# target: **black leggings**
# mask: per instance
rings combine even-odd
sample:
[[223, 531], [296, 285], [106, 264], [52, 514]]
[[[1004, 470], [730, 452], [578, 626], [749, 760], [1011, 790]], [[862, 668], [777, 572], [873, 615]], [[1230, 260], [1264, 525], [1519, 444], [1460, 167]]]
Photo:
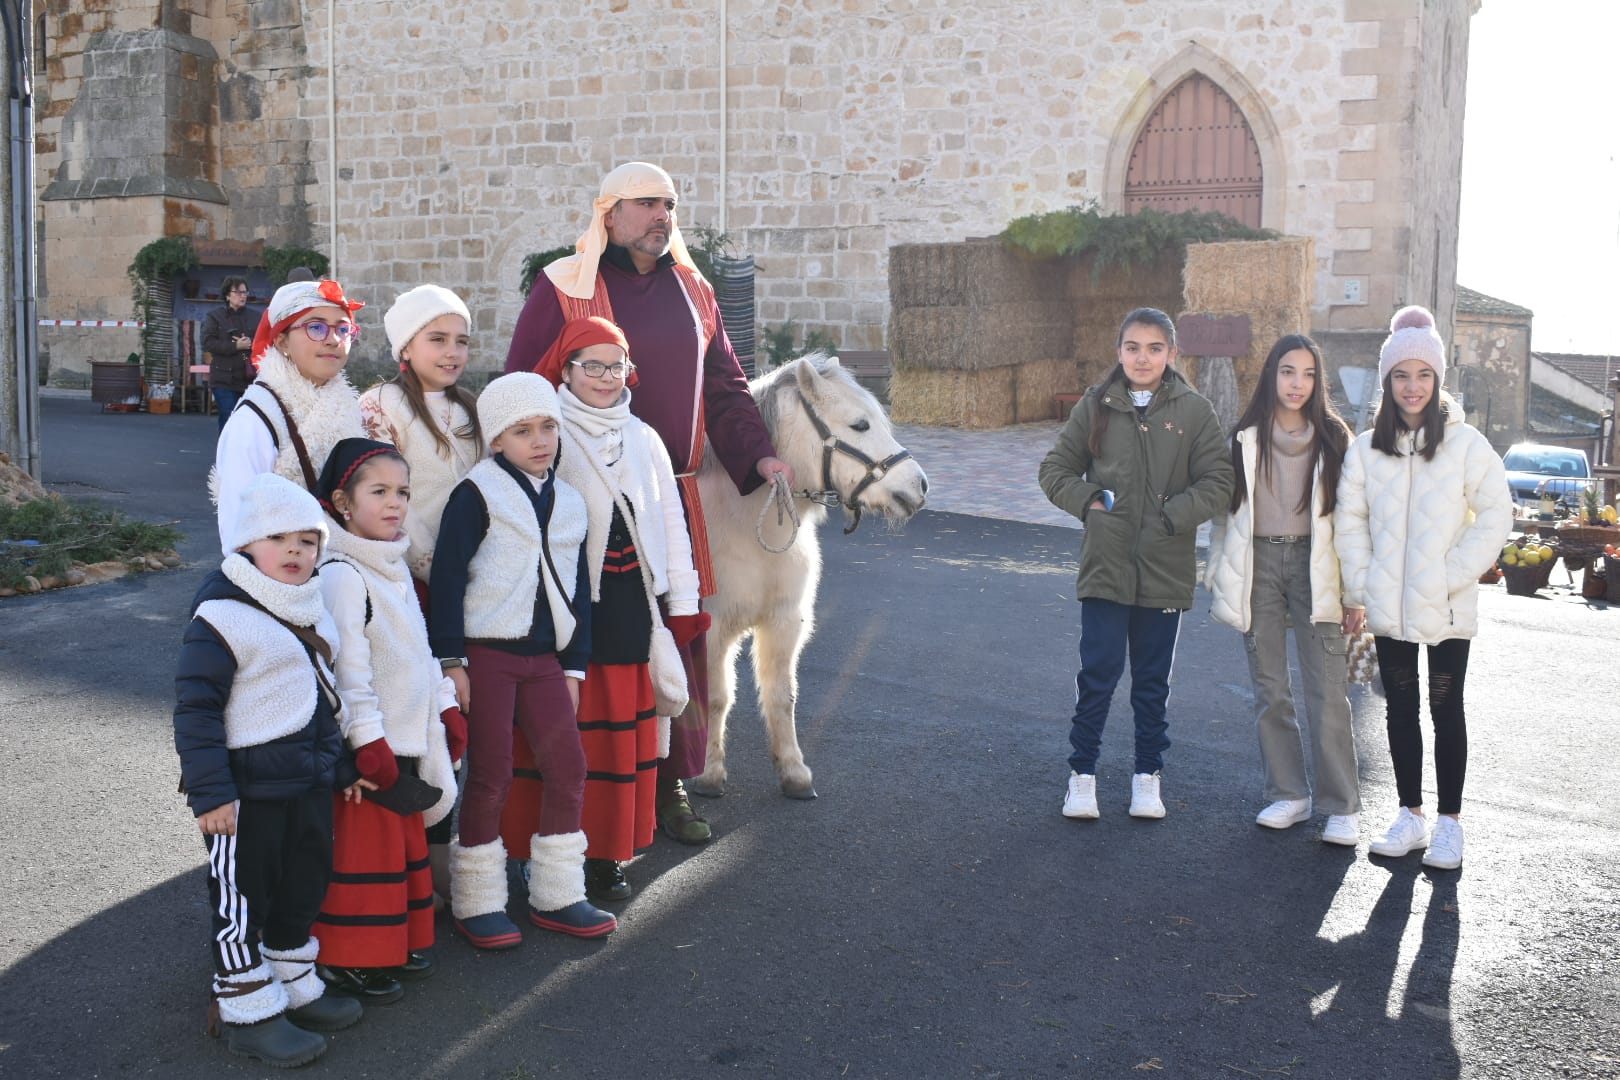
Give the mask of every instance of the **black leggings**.
[[[1435, 731], [1435, 758], [1439, 814], [1460, 814], [1467, 758], [1467, 736], [1463, 697], [1470, 643], [1469, 639], [1449, 639], [1427, 646], [1430, 711]], [[1422, 806], [1423, 738], [1421, 731], [1417, 644], [1375, 635], [1376, 650], [1387, 703], [1387, 732], [1400, 806], [1417, 807]]]

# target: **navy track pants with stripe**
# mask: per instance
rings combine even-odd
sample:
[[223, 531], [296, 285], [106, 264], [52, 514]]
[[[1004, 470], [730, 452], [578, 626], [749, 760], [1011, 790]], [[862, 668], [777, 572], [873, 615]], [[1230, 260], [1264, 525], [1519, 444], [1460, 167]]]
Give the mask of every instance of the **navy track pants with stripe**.
[[332, 869], [333, 838], [333, 797], [330, 791], [318, 790], [290, 800], [241, 800], [235, 836], [203, 836], [209, 857], [209, 894], [212, 917], [214, 963], [219, 972], [234, 972], [257, 967], [261, 943], [274, 950], [293, 950], [305, 946], [325, 895]]

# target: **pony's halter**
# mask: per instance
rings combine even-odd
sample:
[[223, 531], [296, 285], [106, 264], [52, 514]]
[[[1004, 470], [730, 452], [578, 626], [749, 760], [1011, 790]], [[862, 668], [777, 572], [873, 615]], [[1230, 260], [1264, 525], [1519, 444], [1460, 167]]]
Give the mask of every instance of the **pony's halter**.
[[[821, 490], [804, 490], [794, 493], [796, 498], [803, 498], [831, 509], [846, 504], [852, 515], [850, 523], [843, 531], [845, 535], [852, 533], [860, 523], [862, 512], [857, 500], [861, 493], [874, 483], [880, 480], [897, 465], [911, 457], [910, 451], [903, 447], [882, 461], [876, 461], [861, 449], [835, 436], [801, 392], [797, 392], [800, 403], [822, 442]], [[831, 487], [831, 467], [834, 453], [842, 453], [853, 458], [865, 468], [865, 474], [847, 496], [841, 496], [839, 492]]]

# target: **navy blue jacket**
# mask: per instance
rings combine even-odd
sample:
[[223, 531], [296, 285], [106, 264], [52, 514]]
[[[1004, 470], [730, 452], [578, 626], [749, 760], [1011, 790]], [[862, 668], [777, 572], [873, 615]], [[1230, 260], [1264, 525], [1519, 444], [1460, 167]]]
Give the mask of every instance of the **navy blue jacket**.
[[[181, 760], [183, 790], [194, 813], [198, 816], [235, 800], [286, 800], [314, 792], [342, 790], [359, 778], [325, 691], [317, 691], [315, 709], [303, 729], [263, 744], [233, 749], [227, 747], [224, 714], [238, 665], [230, 648], [208, 624], [193, 617], [184, 634], [176, 671], [175, 745]], [[193, 615], [203, 602], [216, 599], [249, 600], [246, 594], [217, 569], [204, 580], [191, 605]], [[287, 678], [312, 678], [312, 669], [286, 672]]]

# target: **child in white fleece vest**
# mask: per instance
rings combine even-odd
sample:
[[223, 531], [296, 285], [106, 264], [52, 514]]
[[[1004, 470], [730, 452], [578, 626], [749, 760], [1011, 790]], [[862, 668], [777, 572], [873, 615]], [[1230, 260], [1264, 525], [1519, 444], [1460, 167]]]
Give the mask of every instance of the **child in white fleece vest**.
[[511, 786], [514, 724], [521, 729], [547, 782], [546, 799], [530, 841], [529, 918], [536, 926], [580, 937], [600, 937], [617, 928], [615, 917], [587, 903], [584, 885], [585, 835], [580, 826], [586, 769], [575, 714], [591, 647], [589, 584], [584, 547], [588, 516], [581, 496], [553, 474], [561, 423], [557, 394], [542, 376], [520, 371], [492, 381], [478, 402], [479, 421], [492, 451], [453, 492], [444, 511], [430, 579], [431, 644], [466, 700], [470, 697], [468, 767], [457, 842], [451, 846], [451, 907], [457, 929], [477, 948], [512, 948], [521, 941], [517, 926], [507, 917], [506, 852], [500, 834], [502, 810]]
[[263, 473], [246, 485], [225, 540], [232, 552], [199, 588], [177, 662], [174, 726], [185, 792], [207, 848], [214, 967], [209, 1033], [227, 1035], [230, 1051], [283, 1067], [305, 1064], [326, 1051], [325, 1033], [358, 1022], [363, 1009], [355, 999], [327, 997], [314, 969], [319, 943], [311, 934], [332, 867], [333, 791], [358, 801], [362, 786], [343, 748], [329, 662], [338, 637], [312, 575], [328, 531], [315, 498], [279, 476]]

